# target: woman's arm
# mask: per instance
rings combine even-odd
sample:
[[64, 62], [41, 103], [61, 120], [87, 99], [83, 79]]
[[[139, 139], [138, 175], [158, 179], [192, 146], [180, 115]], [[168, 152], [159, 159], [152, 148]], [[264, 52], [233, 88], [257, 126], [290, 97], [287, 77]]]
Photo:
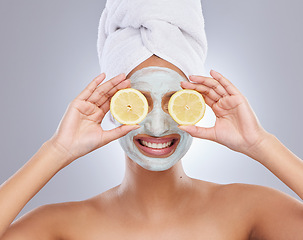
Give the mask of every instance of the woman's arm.
[[[18, 214], [27, 203], [56, 173], [66, 166], [80, 157], [94, 150], [99, 148], [112, 141], [126, 134], [132, 130], [138, 128], [138, 126], [121, 126], [112, 130], [104, 131], [101, 127], [101, 123], [105, 115], [109, 110], [110, 99], [117, 90], [131, 86], [129, 80], [126, 80], [124, 73], [118, 76], [105, 83], [99, 85], [105, 78], [105, 74], [101, 74], [91, 82], [69, 106], [55, 134], [50, 140], [43, 144], [39, 150], [19, 171], [4, 183], [0, 186], [0, 240], [2, 238], [12, 222]], [[22, 236], [22, 233], [17, 233], [24, 239], [34, 239], [35, 233], [31, 232], [32, 236], [27, 235]], [[12, 234], [7, 234], [10, 236], [5, 235], [4, 239], [15, 239]]]
[[260, 143], [256, 145], [247, 152], [247, 155], [259, 162], [263, 165], [279, 178], [283, 182], [290, 188], [303, 200], [303, 161], [293, 153], [278, 140], [274, 135], [270, 134], [266, 134], [263, 139]]
[[[212, 70], [210, 75], [214, 78], [198, 76], [190, 76], [193, 83], [187, 82], [182, 82], [181, 86], [184, 88], [194, 89], [200, 92], [204, 97], [206, 102], [213, 110], [216, 116], [215, 126], [210, 128], [206, 128], [194, 126], [180, 126], [180, 128], [186, 131], [195, 137], [211, 140], [224, 145], [231, 149], [242, 153], [254, 159], [262, 164], [272, 172], [303, 199], [303, 162], [289, 150], [273, 135], [267, 132], [263, 129], [249, 104], [247, 100], [232, 83], [220, 74]], [[251, 227], [251, 234], [250, 239], [303, 239], [303, 204], [295, 199], [279, 191], [267, 187], [253, 186], [248, 194], [249, 203], [249, 207], [254, 209], [254, 214], [251, 218], [253, 223]]]
[[212, 109], [216, 116], [215, 126], [210, 128], [206, 128], [194, 126], [180, 126], [181, 129], [186, 131], [195, 137], [211, 140], [226, 146], [235, 151], [240, 152], [258, 161], [272, 172], [282, 181], [303, 199], [303, 161], [296, 156], [289, 150], [273, 135], [263, 129], [247, 100], [231, 82], [220, 74], [212, 70], [211, 74], [213, 78], [198, 76], [190, 76], [193, 83], [187, 82], [182, 82], [182, 87], [196, 90], [203, 94], [206, 102]]
[[0, 221], [0, 239], [16, 217], [23, 208], [41, 189], [62, 167], [67, 158], [64, 154], [56, 149], [50, 142], [45, 142], [36, 154], [16, 173], [9, 179], [1, 185], [0, 192], [0, 210], [1, 214]]

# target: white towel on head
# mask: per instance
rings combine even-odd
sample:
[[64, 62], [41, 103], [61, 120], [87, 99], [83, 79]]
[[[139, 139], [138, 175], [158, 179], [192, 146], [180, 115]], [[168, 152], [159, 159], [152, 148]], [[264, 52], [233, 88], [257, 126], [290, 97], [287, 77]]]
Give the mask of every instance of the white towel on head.
[[204, 28], [204, 19], [202, 13], [202, 8], [200, 0], [108, 0], [101, 16], [99, 26], [97, 47], [101, 72], [105, 72], [107, 76], [106, 81], [121, 73], [127, 74], [142, 62], [154, 54], [178, 67], [187, 77], [190, 75], [202, 75], [205, 73], [204, 64], [207, 53], [207, 41]]

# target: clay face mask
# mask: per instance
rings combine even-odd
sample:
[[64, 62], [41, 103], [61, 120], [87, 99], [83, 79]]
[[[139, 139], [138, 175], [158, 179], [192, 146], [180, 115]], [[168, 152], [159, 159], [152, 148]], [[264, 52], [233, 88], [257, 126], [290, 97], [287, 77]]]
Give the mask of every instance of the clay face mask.
[[120, 144], [128, 157], [147, 170], [156, 171], [163, 171], [169, 169], [183, 157], [190, 147], [192, 142], [192, 137], [187, 133], [179, 129], [177, 124], [171, 117], [166, 110], [167, 104], [170, 96], [175, 92], [182, 89], [180, 85], [181, 80], [182, 82], [187, 80], [181, 76], [176, 72], [170, 69], [161, 67], [147, 67], [135, 72], [131, 77], [131, 86], [145, 94], [149, 102], [151, 109], [146, 118], [139, 124], [142, 127], [133, 131], [120, 139]]

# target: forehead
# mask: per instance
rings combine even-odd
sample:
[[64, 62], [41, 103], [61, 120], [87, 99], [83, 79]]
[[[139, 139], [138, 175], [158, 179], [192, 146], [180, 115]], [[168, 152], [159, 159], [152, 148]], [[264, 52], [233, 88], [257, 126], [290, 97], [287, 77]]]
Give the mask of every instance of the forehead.
[[177, 91], [181, 89], [180, 82], [187, 80], [176, 72], [170, 69], [161, 67], [148, 67], [140, 70], [134, 73], [130, 78], [131, 82], [131, 86], [136, 89], [143, 91], [147, 91], [155, 95], [162, 94], [169, 91]]

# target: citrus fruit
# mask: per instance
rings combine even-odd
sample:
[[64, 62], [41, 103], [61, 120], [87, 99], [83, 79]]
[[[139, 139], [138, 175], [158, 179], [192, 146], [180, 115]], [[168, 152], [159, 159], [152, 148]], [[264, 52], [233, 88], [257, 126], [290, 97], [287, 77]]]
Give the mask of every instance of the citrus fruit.
[[132, 125], [137, 124], [143, 120], [146, 116], [148, 112], [148, 103], [144, 95], [139, 91], [135, 89], [131, 88], [123, 89], [116, 92], [112, 98], [110, 104], [110, 110], [112, 115], [116, 120], [122, 124]]
[[203, 118], [206, 108], [205, 102], [203, 96], [198, 92], [194, 90], [186, 89], [182, 89], [184, 90], [180, 90], [173, 94], [169, 101], [168, 105], [168, 109], [169, 113], [171, 116], [178, 124], [183, 125], [193, 125], [200, 121]]

